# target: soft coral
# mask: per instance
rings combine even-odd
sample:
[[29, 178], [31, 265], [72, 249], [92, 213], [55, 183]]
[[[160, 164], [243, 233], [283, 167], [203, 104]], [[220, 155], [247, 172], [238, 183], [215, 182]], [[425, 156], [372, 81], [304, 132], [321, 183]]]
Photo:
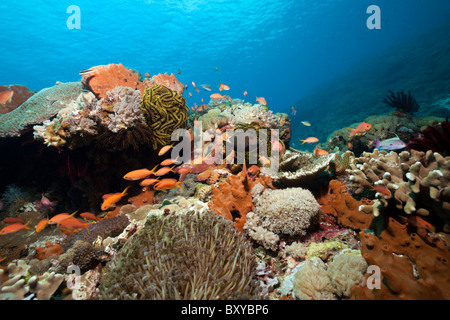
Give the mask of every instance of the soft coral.
[[410, 149], [412, 149], [425, 152], [429, 150], [436, 152], [444, 156], [450, 155], [450, 123], [447, 117], [446, 121], [444, 121], [438, 126], [431, 126], [422, 131], [421, 138], [414, 138], [410, 140], [407, 146]]

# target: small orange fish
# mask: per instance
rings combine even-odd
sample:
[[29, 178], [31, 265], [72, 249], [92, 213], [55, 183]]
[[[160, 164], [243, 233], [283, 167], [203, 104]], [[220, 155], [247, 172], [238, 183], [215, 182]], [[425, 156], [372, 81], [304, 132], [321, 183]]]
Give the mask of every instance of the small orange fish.
[[158, 156], [162, 156], [163, 155], [174, 146], [172, 145], [167, 145], [163, 147], [162, 147], [159, 152], [158, 155]]
[[161, 176], [166, 174], [170, 172], [176, 172], [172, 170], [175, 166], [171, 167], [165, 167], [161, 168], [157, 171], [156, 171], [154, 175], [157, 176]]
[[191, 105], [191, 109], [194, 113], [195, 111], [194, 107], [192, 107]]
[[391, 196], [391, 192], [384, 186], [380, 184], [375, 184], [377, 185], [372, 186], [372, 189], [377, 192], [386, 196]]
[[212, 100], [219, 99], [225, 99], [225, 97], [220, 94], [216, 93], [212, 94], [211, 93], [210, 97]]
[[177, 159], [171, 159], [173, 158], [167, 159], [165, 160], [160, 163], [161, 166], [169, 166], [177, 162], [177, 161], [179, 157], [175, 158]]
[[201, 102], [204, 103], [204, 98], [203, 99], [202, 97]]
[[156, 179], [152, 178], [147, 178], [149, 179], [145, 179], [140, 182], [140, 185], [143, 186], [150, 186], [154, 184], [159, 181], [159, 178]]
[[157, 190], [165, 190], [172, 189], [177, 187], [181, 189], [183, 188], [179, 185], [184, 182], [180, 181], [179, 183], [176, 179], [164, 179], [162, 180], [154, 186], [154, 189]]
[[150, 78], [151, 77], [150, 72], [149, 74], [148, 72], [144, 74], [146, 78]]
[[351, 129], [351, 131], [349, 137], [352, 137], [356, 135], [363, 135], [369, 131], [372, 127], [373, 126], [365, 122], [363, 122], [359, 124], [356, 129]]
[[188, 168], [181, 168], [177, 170], [177, 173], [182, 174], [186, 174], [190, 172], [190, 169]]
[[247, 95], [247, 91], [243, 91], [245, 92], [243, 93], [244, 97]]
[[56, 225], [60, 228], [69, 229], [73, 229], [84, 228], [88, 230], [89, 231], [88, 227], [86, 227], [92, 223], [85, 223], [78, 219], [74, 218], [67, 218]]
[[69, 215], [68, 213], [64, 213], [58, 214], [51, 218], [48, 222], [48, 224], [56, 224], [66, 219], [74, 216], [78, 211], [75, 211], [75, 212]]
[[316, 157], [316, 158], [321, 156], [329, 154], [326, 150], [320, 149], [316, 147], [313, 152], [314, 157]]
[[5, 219], [1, 221], [7, 224], [21, 223], [23, 224], [25, 223], [22, 219], [18, 218], [5, 218]]
[[97, 221], [97, 222], [102, 220], [103, 219], [98, 217], [92, 213], [88, 212], [83, 212], [85, 213], [81, 213], [80, 216], [81, 217], [86, 220], [88, 220]]
[[315, 143], [319, 141], [319, 139], [315, 137], [309, 137], [304, 140], [299, 140], [304, 142], [301, 144], [308, 143]]
[[264, 97], [256, 97], [256, 101], [260, 103], [262, 105], [267, 105], [267, 103]]
[[37, 225], [35, 230], [37, 233], [41, 231], [47, 226], [49, 220], [48, 216], [47, 218], [40, 220]]
[[188, 93], [190, 97], [192, 97], [192, 93], [190, 92]]
[[197, 109], [198, 108], [196, 103], [194, 103], [194, 108]]
[[24, 229], [31, 230], [33, 230], [32, 229], [25, 227], [30, 223], [28, 222], [27, 224], [17, 223], [12, 224], [5, 227], [1, 230], [0, 231], [0, 235], [4, 235], [18, 232]]
[[145, 168], [143, 169], [134, 170], [130, 172], [129, 172], [125, 175], [122, 177], [126, 180], [132, 181], [139, 180], [143, 179], [154, 173], [154, 171], [158, 165], [157, 165], [151, 170], [149, 170]]
[[352, 143], [350, 141], [348, 144], [348, 148], [351, 150], [353, 147]]
[[0, 93], [0, 104], [5, 104], [11, 101], [12, 97], [13, 97], [14, 91], [12, 90], [7, 90], [9, 91], [4, 91]]
[[226, 90], [224, 91], [230, 90], [229, 86], [228, 86], [224, 84], [220, 83], [219, 87], [219, 91], [221, 91]]
[[127, 195], [127, 193], [126, 193], [129, 188], [129, 187], [130, 186], [126, 187], [122, 193], [117, 193], [112, 195], [106, 199], [104, 201], [102, 205], [101, 206], [101, 210], [104, 211], [108, 209], [112, 206], [119, 201], [120, 201], [123, 196]]
[[276, 151], [280, 151], [279, 152], [283, 150], [283, 146], [280, 141], [277, 140], [272, 142], [272, 150]]

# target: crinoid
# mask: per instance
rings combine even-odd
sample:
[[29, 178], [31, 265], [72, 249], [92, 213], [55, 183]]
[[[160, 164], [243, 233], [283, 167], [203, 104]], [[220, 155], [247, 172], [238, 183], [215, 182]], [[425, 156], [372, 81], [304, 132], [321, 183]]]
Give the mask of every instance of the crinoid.
[[411, 114], [417, 112], [420, 107], [416, 100], [412, 96], [410, 91], [406, 95], [403, 90], [399, 91], [395, 95], [393, 91], [389, 90], [389, 95], [384, 98], [382, 102], [389, 106], [394, 108], [398, 111]]
[[117, 133], [107, 130], [102, 133], [98, 135], [96, 139], [99, 145], [104, 149], [111, 152], [116, 151], [121, 151], [126, 150], [131, 148], [137, 152], [141, 147], [146, 146], [151, 146], [153, 139], [152, 131], [144, 124], [137, 124], [132, 127], [127, 129], [120, 129]]
[[154, 85], [154, 86], [145, 90], [142, 100], [141, 110], [150, 129], [153, 134], [152, 144], [155, 151], [156, 150], [164, 146], [171, 143], [171, 135], [174, 130], [185, 127], [187, 118], [189, 111], [185, 99], [181, 94], [162, 85]]
[[416, 150], [425, 152], [429, 150], [439, 153], [444, 156], [450, 156], [450, 123], [447, 117], [446, 121], [444, 121], [438, 126], [430, 126], [423, 130], [420, 138], [414, 138], [410, 140], [407, 146], [408, 148]]

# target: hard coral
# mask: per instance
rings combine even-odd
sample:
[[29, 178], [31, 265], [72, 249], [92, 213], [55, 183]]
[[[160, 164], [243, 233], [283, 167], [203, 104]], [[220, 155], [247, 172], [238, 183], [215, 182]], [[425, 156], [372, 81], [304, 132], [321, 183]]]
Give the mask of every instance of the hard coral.
[[450, 156], [450, 123], [447, 117], [446, 121], [441, 122], [440, 126], [430, 126], [423, 130], [420, 138], [415, 138], [411, 139], [407, 145], [407, 148], [425, 152], [429, 150], [436, 152], [444, 156]]
[[52, 87], [43, 89], [29, 98], [17, 108], [8, 113], [0, 115], [0, 137], [7, 137], [20, 136], [22, 130], [29, 125], [34, 124], [41, 123], [55, 115], [69, 103], [77, 98], [80, 94], [82, 90], [81, 84], [78, 82], [71, 82], [67, 83], [62, 83]]
[[213, 299], [258, 299], [258, 291], [254, 281], [256, 262], [251, 245], [243, 236], [236, 233], [231, 223], [219, 216], [208, 214], [189, 213], [184, 215], [152, 216], [148, 220], [144, 229], [137, 235], [128, 241], [121, 250], [117, 260], [110, 263], [100, 286], [101, 295], [103, 299], [189, 299], [193, 300], [200, 299], [206, 300]]
[[188, 109], [185, 98], [179, 93], [161, 85], [157, 85], [146, 89], [142, 101], [141, 111], [144, 115], [146, 122], [153, 134], [153, 138], [152, 143], [155, 150], [159, 149], [164, 146], [171, 143], [171, 134], [177, 129], [185, 127], [188, 114]]

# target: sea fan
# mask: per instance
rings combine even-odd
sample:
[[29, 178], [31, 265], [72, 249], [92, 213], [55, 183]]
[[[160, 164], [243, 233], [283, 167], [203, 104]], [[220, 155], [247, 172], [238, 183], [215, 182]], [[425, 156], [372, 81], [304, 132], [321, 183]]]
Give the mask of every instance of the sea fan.
[[412, 114], [418, 111], [420, 106], [417, 102], [412, 96], [410, 91], [406, 95], [403, 90], [402, 90], [394, 94], [393, 91], [389, 90], [389, 95], [384, 98], [382, 102], [392, 107], [396, 108], [396, 110], [404, 113], [408, 113]]
[[444, 156], [450, 156], [450, 123], [447, 119], [437, 126], [431, 126], [422, 131], [421, 138], [414, 138], [410, 140], [407, 146], [408, 148], [420, 151], [425, 151], [432, 150], [433, 152], [437, 152]]

